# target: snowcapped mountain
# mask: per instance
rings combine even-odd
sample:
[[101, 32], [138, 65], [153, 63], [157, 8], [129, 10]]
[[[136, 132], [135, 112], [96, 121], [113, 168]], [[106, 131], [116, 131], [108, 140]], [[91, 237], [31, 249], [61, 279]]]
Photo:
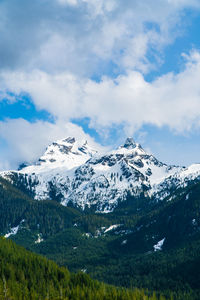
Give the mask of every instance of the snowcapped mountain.
[[51, 144], [43, 155], [36, 164], [25, 167], [18, 171], [1, 172], [1, 176], [8, 179], [17, 186], [22, 188], [32, 195], [37, 200], [53, 199], [58, 201], [65, 205], [69, 205], [69, 203], [82, 208], [91, 207], [100, 212], [110, 212], [117, 206], [119, 202], [126, 200], [128, 194], [138, 198], [142, 194], [146, 197], [153, 198], [157, 200], [162, 199], [170, 195], [170, 190], [178, 188], [186, 185], [193, 180], [200, 178], [200, 165], [194, 165], [188, 168], [173, 166], [169, 166], [159, 161], [153, 156], [144, 151], [140, 144], [136, 143], [132, 138], [128, 138], [122, 146], [115, 150], [103, 154], [89, 146], [86, 141], [78, 141], [70, 137]]
[[48, 146], [43, 156], [41, 156], [36, 165], [34, 165], [23, 168], [23, 173], [31, 174], [32, 173], [45, 173], [53, 171], [57, 169], [61, 169], [68, 170], [79, 166], [83, 164], [95, 154], [98, 152], [93, 149], [88, 145], [87, 141], [83, 141], [79, 142], [75, 140], [75, 138], [68, 137], [68, 138], [57, 141]]

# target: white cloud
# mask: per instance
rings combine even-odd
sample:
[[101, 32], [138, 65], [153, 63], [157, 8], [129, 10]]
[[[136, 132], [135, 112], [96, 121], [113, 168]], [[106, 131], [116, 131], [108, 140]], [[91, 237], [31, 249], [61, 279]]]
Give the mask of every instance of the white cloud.
[[67, 73], [61, 73], [58, 75], [50, 75], [40, 71], [35, 71], [29, 74], [21, 72], [4, 72], [0, 73], [0, 84], [6, 91], [9, 87], [12, 92], [17, 93], [25, 91], [30, 94], [37, 108], [46, 110], [59, 120], [69, 121], [73, 118], [82, 118], [87, 117], [91, 119], [91, 125], [97, 129], [103, 129], [112, 127], [114, 125], [124, 124], [127, 132], [132, 133], [144, 124], [153, 124], [157, 126], [162, 126], [166, 125], [175, 130], [181, 132], [189, 130], [194, 126], [199, 126], [200, 116], [200, 88], [199, 84], [200, 76], [200, 53], [194, 50], [186, 59], [185, 69], [181, 72], [177, 74], [169, 73], [158, 78], [151, 83], [146, 81], [140, 72], [131, 71], [125, 75], [118, 76], [115, 80], [105, 77], [99, 82], [89, 80], [81, 79]]
[[101, 72], [105, 71], [109, 62], [113, 62], [123, 71], [127, 69], [138, 70], [146, 72], [152, 69], [152, 64], [148, 58], [149, 51], [153, 51], [158, 56], [165, 46], [173, 41], [179, 35], [183, 25], [183, 9], [188, 8], [196, 9], [200, 7], [199, 1], [179, 0], [174, 1], [164, 0], [129, 0], [125, 1], [103, 0], [67, 0], [45, 1], [45, 5], [40, 1], [22, 0], [19, 5], [15, 0], [0, 2], [0, 38], [0, 69], [29, 70], [38, 69], [48, 73], [61, 72], [68, 72], [88, 77], [97, 72], [101, 66]]
[[128, 128], [133, 130], [140, 127], [144, 124], [153, 124], [157, 126], [162, 126], [166, 125], [175, 130], [181, 132], [189, 130], [194, 126], [199, 126], [200, 114], [200, 88], [199, 84], [200, 76], [200, 56], [198, 52], [192, 52], [188, 58], [186, 66], [184, 70], [178, 74], [170, 73], [162, 76], [151, 83], [146, 82], [140, 72], [129, 72], [128, 75], [120, 76], [114, 81], [106, 78], [101, 82], [97, 83], [90, 81], [86, 84], [85, 91], [86, 95], [84, 105], [90, 112], [93, 119], [98, 124], [109, 126], [113, 123], [118, 124], [125, 122]]
[[38, 109], [45, 109], [51, 113], [51, 114], [60, 119], [68, 119], [83, 116], [85, 115], [81, 115], [82, 108], [83, 90], [81, 81], [73, 75], [68, 73], [61, 73], [54, 75], [50, 75], [44, 72], [37, 70], [34, 71], [29, 73], [19, 72], [2, 72], [0, 75], [0, 79], [2, 90], [6, 90], [9, 89], [16, 94], [20, 94], [22, 92], [26, 92], [30, 94], [35, 104]]

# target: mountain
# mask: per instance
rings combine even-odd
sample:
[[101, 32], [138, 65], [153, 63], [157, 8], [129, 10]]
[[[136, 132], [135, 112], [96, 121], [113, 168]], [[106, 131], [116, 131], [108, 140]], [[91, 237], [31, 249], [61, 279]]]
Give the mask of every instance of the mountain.
[[68, 137], [68, 138], [57, 141], [48, 146], [43, 156], [40, 157], [36, 165], [26, 167], [21, 170], [26, 173], [44, 173], [53, 171], [58, 172], [58, 170], [70, 170], [83, 164], [98, 152], [94, 149], [93, 149], [88, 145], [87, 141], [83, 141], [79, 142], [75, 140], [75, 138]]
[[20, 187], [36, 200], [41, 200], [50, 199], [58, 201], [63, 205], [72, 205], [83, 209], [90, 208], [100, 212], [111, 212], [120, 202], [125, 200], [128, 194], [138, 197], [142, 194], [153, 199], [161, 199], [168, 195], [168, 190], [175, 185], [180, 185], [183, 181], [185, 184], [185, 178], [189, 180], [197, 177], [195, 172], [200, 173], [200, 165], [196, 165], [188, 169], [181, 167], [173, 166], [169, 166], [157, 160], [154, 156], [149, 154], [137, 143], [131, 138], [127, 138], [124, 144], [117, 149], [103, 154], [89, 146], [86, 141], [78, 142], [73, 138], [67, 138], [53, 143], [49, 146], [44, 154], [36, 164], [24, 167], [19, 171], [0, 172], [0, 176], [9, 179], [16, 187]]
[[60, 264], [68, 267], [70, 271], [76, 272], [82, 269], [94, 278], [112, 284], [128, 287], [134, 286], [164, 293], [167, 298], [173, 293], [174, 299], [199, 299], [200, 261], [199, 257], [200, 245], [200, 165], [196, 164], [189, 167], [169, 166], [157, 160], [153, 155], [149, 154], [137, 143], [129, 137], [123, 145], [112, 151], [102, 153], [94, 149], [84, 141], [79, 142], [72, 138], [67, 138], [56, 142], [47, 147], [45, 154], [33, 165], [23, 167], [18, 171], [7, 171], [1, 172], [0, 181], [0, 233], [6, 238], [11, 239], [30, 250], [44, 255]]

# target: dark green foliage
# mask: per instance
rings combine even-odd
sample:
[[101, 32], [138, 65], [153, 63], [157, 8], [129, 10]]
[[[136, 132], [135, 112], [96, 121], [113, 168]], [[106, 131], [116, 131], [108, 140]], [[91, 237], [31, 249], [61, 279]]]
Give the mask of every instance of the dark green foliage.
[[101, 216], [96, 214], [86, 214], [76, 219], [76, 223], [78, 226], [78, 227], [83, 229], [85, 233], [90, 233], [94, 234], [95, 232], [95, 231], [104, 226], [110, 226], [112, 223], [112, 221], [107, 218]]
[[87, 274], [82, 273], [74, 274], [70, 274], [67, 269], [58, 267], [55, 263], [37, 255], [27, 251], [10, 241], [6, 241], [4, 238], [0, 238], [0, 299], [14, 300], [31, 299], [31, 300], [42, 299], [85, 300], [85, 299], [92, 300], [132, 300], [148, 300], [165, 299], [161, 296], [156, 296], [155, 293], [151, 295], [147, 292], [136, 290], [128, 290], [107, 285], [91, 279]]

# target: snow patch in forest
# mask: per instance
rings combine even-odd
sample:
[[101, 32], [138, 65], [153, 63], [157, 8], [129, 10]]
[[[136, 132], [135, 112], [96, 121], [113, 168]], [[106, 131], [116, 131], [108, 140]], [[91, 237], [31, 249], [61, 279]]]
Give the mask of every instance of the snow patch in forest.
[[42, 242], [43, 240], [42, 235], [40, 234], [36, 235], [38, 236], [37, 241], [36, 239], [35, 244], [38, 244]]
[[163, 243], [164, 245], [165, 238], [163, 238], [163, 239], [159, 241], [156, 245], [153, 246], [155, 252], [156, 251], [161, 251], [162, 249]]
[[5, 234], [4, 237], [7, 238], [8, 238], [12, 235], [16, 235], [21, 225], [25, 220], [23, 219], [18, 226], [14, 227], [11, 228], [9, 233]]

